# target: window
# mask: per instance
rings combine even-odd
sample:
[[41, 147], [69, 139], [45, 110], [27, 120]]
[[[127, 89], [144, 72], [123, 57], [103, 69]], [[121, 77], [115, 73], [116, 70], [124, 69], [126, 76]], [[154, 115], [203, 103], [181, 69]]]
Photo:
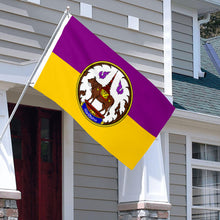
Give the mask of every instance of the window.
[[41, 118], [41, 158], [43, 162], [52, 162], [52, 148], [53, 142], [51, 132], [51, 120], [48, 118]]
[[220, 146], [192, 142], [192, 147], [192, 220], [214, 220], [212, 219], [220, 220]]

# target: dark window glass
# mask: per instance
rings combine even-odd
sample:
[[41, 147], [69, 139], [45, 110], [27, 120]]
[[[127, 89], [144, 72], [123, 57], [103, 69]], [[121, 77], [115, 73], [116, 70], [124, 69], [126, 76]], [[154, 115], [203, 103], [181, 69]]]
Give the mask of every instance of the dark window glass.
[[216, 171], [197, 169], [193, 168], [192, 172], [193, 182], [193, 205], [196, 206], [203, 206], [215, 208], [220, 208], [220, 172]]
[[206, 145], [206, 159], [210, 161], [214, 161], [219, 162], [220, 160], [220, 148], [219, 146], [211, 145]]
[[52, 145], [51, 132], [51, 128], [50, 124], [51, 122], [49, 118], [41, 118], [41, 158], [43, 162], [52, 162]]
[[210, 145], [198, 143], [192, 143], [192, 158], [194, 159], [198, 159], [211, 161], [220, 162], [220, 146]]
[[50, 139], [50, 120], [47, 118], [41, 118], [41, 138], [46, 139]]
[[216, 220], [220, 219], [220, 211], [215, 210], [211, 210], [197, 209], [193, 209], [192, 212], [192, 220]]
[[52, 162], [52, 150], [51, 143], [48, 141], [41, 141], [41, 157], [42, 161], [47, 162]]

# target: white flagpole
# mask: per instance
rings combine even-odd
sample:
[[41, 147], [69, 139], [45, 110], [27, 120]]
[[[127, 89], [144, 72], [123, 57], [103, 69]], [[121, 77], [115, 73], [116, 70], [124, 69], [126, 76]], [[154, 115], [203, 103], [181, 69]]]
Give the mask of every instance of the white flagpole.
[[1, 144], [4, 135], [7, 129], [17, 110], [19, 105], [20, 105], [21, 101], [24, 96], [26, 91], [27, 91], [28, 87], [30, 84], [36, 72], [42, 61], [48, 50], [49, 49], [52, 42], [60, 28], [63, 22], [66, 17], [66, 16], [70, 16], [70, 12], [69, 11], [70, 7], [68, 5], [67, 8], [64, 13], [57, 26], [45, 49], [39, 60], [34, 69], [25, 86], [14, 108], [2, 132], [0, 136], [0, 142]]

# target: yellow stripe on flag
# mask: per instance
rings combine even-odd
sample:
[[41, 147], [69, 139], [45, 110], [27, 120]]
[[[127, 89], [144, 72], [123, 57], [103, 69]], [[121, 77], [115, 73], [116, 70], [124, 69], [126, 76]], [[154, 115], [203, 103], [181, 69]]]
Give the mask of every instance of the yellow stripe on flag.
[[77, 84], [80, 73], [73, 68], [55, 54], [52, 52], [45, 66], [34, 87], [37, 90], [41, 92], [60, 106], [76, 120], [95, 140], [97, 139], [100, 144], [129, 168], [133, 169], [137, 163], [148, 149], [156, 138], [149, 133], [135, 122], [133, 119], [127, 116], [120, 123], [106, 127], [98, 126], [90, 122], [83, 114], [80, 108], [77, 98]]

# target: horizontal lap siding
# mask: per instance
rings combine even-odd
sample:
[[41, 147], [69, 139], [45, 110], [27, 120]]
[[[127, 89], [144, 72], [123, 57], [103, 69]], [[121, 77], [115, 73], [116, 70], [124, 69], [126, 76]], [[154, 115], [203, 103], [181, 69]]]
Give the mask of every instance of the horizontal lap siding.
[[75, 123], [74, 138], [75, 142], [74, 143], [75, 148], [74, 159], [74, 185], [75, 207], [75, 216], [76, 220], [85, 219], [85, 220], [96, 219], [101, 219], [104, 217], [109, 220], [116, 220], [117, 218], [118, 191], [117, 176], [117, 160], [111, 155], [101, 146], [96, 143], [77, 123]]
[[170, 201], [172, 205], [171, 211], [170, 214], [170, 219], [173, 220], [181, 219], [182, 220], [186, 220], [186, 145], [185, 136], [180, 135], [170, 134], [169, 136], [170, 154], [169, 152], [170, 164]]
[[173, 48], [173, 72], [185, 75], [192, 76], [193, 76], [193, 24], [192, 17], [187, 16], [174, 12], [172, 14], [172, 26]]
[[[140, 1], [135, 2], [126, 0], [122, 1], [115, 0], [107, 1], [90, 0], [82, 2], [92, 4], [93, 8], [93, 18], [89, 19], [79, 16], [80, 0], [65, 0], [63, 1], [41, 0], [41, 5], [30, 4], [26, 1], [0, 0], [0, 24], [2, 27], [0, 31], [0, 59], [21, 63], [25, 61], [34, 60], [38, 60], [51, 36], [66, 6], [69, 5], [72, 13], [78, 19], [94, 33], [121, 56], [130, 63], [137, 69], [161, 90], [163, 91], [164, 85], [163, 66], [163, 26], [162, 1], [158, 0], [152, 0], [144, 2]], [[131, 30], [127, 28], [127, 15], [135, 16], [140, 19], [140, 31]]]
[[34, 61], [38, 60], [49, 40], [62, 14], [48, 8], [40, 7], [37, 5], [27, 3], [20, 1], [14, 1], [10, 0], [8, 1], [0, 0], [0, 23], [1, 27], [0, 32], [0, 52], [2, 59], [8, 61], [12, 61], [21, 63], [25, 61]]
[[[84, 0], [83, 2], [93, 5], [93, 18], [91, 19], [79, 16], [80, 0], [40, 0], [41, 4], [37, 5], [29, 3], [25, 0], [0, 0], [0, 59], [21, 63], [25, 61], [29, 61], [38, 60], [57, 25], [67, 5], [69, 5], [72, 14], [95, 34], [157, 86], [162, 92], [164, 87], [163, 26], [163, 2], [159, 0], [138, 1], [124, 0], [111, 0], [107, 1], [93, 0]], [[104, 148], [99, 145], [77, 124], [74, 133], [75, 140], [74, 144], [75, 150], [74, 160], [75, 208], [75, 220], [94, 220], [99, 219], [112, 220], [117, 220], [117, 214], [118, 192], [117, 160], [107, 152]], [[140, 18], [140, 30], [136, 31], [127, 28], [127, 16], [130, 15]]]

